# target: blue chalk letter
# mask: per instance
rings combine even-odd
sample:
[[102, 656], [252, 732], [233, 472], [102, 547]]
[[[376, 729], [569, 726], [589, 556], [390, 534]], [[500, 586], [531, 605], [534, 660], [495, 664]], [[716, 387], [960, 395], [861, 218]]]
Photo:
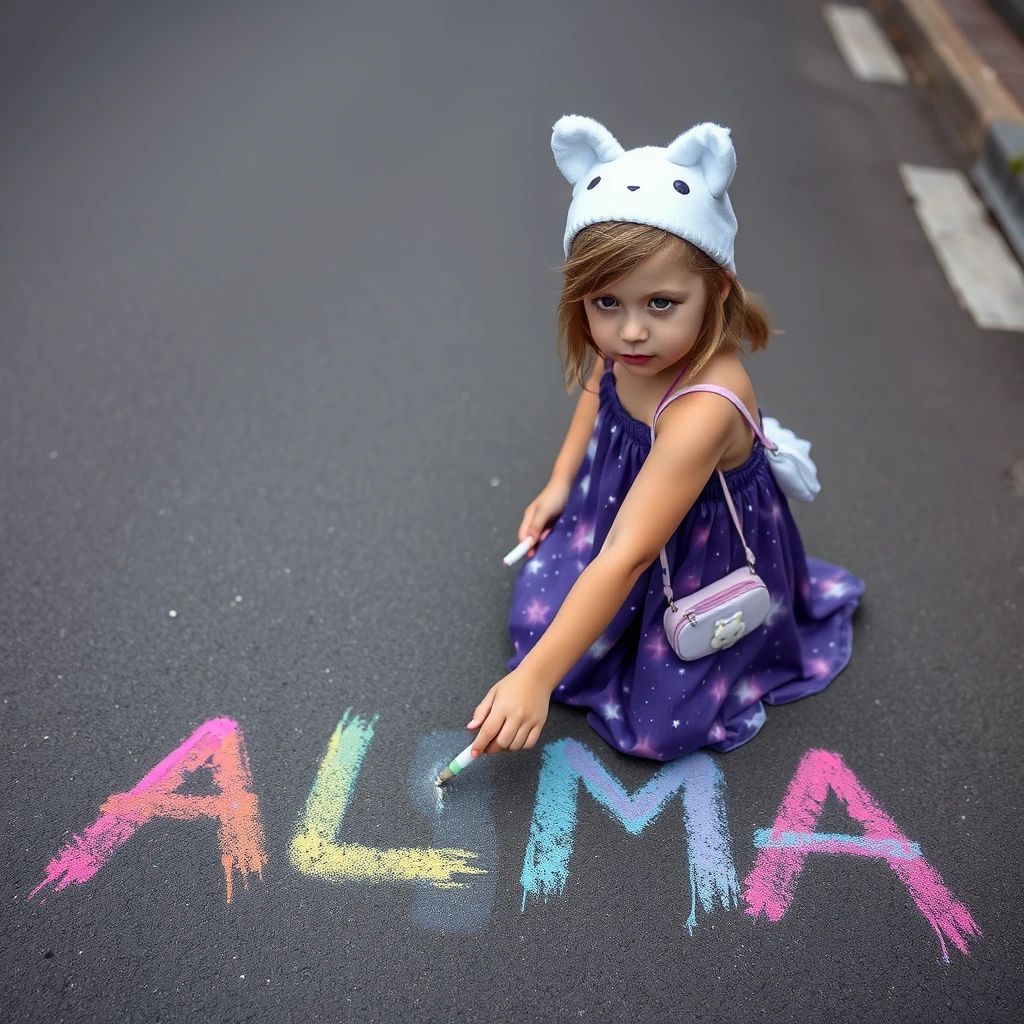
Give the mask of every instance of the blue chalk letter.
[[586, 746], [568, 738], [544, 746], [536, 801], [521, 877], [524, 911], [529, 895], [546, 899], [564, 894], [576, 827], [576, 803], [581, 780], [593, 797], [632, 834], [638, 834], [657, 817], [674, 794], [681, 790], [691, 889], [691, 910], [687, 925], [691, 933], [696, 924], [696, 902], [709, 914], [718, 903], [727, 910], [737, 907], [739, 886], [731, 854], [731, 842], [723, 799], [724, 777], [711, 757], [701, 751], [667, 765], [631, 797]]

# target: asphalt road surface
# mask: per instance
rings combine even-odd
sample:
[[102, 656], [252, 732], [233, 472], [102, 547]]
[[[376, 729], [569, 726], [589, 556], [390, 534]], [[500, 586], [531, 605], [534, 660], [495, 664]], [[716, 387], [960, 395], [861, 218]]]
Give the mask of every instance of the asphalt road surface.
[[[898, 177], [900, 163], [965, 169], [966, 159], [923, 89], [856, 82], [831, 38], [818, 4], [787, 0], [470, 3], [19, 3], [0, 13], [0, 676], [3, 1021], [1017, 1021], [1022, 1014], [1021, 838], [1024, 507], [1007, 470], [1024, 455], [1024, 336], [977, 329], [951, 292]], [[666, 769], [612, 753], [573, 710], [554, 708], [537, 749], [472, 767], [437, 808], [423, 780], [461, 747], [469, 713], [511, 654], [505, 621], [515, 573], [501, 566], [525, 506], [545, 481], [574, 406], [561, 385], [553, 318], [568, 188], [549, 155], [550, 124], [570, 111], [599, 118], [628, 146], [666, 142], [701, 119], [730, 125], [737, 148], [737, 262], [743, 283], [768, 298], [782, 334], [750, 364], [761, 406], [813, 442], [824, 491], [798, 514], [807, 550], [866, 578], [852, 664], [823, 695], [770, 711], [763, 732], [745, 748]]]

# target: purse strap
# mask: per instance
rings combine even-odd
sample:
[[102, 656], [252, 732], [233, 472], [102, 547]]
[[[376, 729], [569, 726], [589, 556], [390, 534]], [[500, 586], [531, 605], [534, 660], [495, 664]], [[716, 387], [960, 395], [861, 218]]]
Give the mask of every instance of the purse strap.
[[[677, 398], [693, 392], [706, 392], [716, 394], [729, 400], [742, 414], [756, 436], [767, 450], [774, 453], [777, 446], [765, 436], [760, 426], [753, 418], [741, 400], [732, 391], [713, 385], [692, 385], [673, 394], [667, 394], [655, 411], [651, 431], [651, 443], [653, 448], [657, 421], [664, 409]], [[724, 475], [720, 469], [716, 470], [731, 518], [744, 549], [746, 560], [751, 572], [756, 572], [754, 555], [744, 538], [740, 521]], [[664, 546], [660, 553], [663, 581], [663, 589], [670, 606], [675, 610], [669, 567]]]

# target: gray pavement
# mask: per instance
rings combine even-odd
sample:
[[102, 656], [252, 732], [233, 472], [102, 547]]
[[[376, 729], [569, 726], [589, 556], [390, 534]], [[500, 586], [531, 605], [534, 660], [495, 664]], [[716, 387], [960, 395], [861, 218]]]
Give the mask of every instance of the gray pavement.
[[[813, 3], [596, 3], [9, 3], [0, 17], [0, 352], [0, 650], [3, 830], [2, 1019], [12, 1021], [1015, 1021], [1022, 1001], [1020, 840], [1024, 507], [1006, 470], [1024, 454], [1024, 338], [976, 329], [950, 291], [899, 181], [898, 163], [967, 166], [923, 92], [854, 82]], [[865, 835], [864, 814], [891, 821], [922, 856], [912, 861], [853, 852], [809, 853], [781, 920], [698, 904], [693, 934], [686, 834], [677, 800], [635, 837], [582, 788], [565, 893], [525, 903], [521, 877], [537, 796], [542, 749], [500, 759], [459, 779], [447, 819], [417, 802], [416, 773], [442, 755], [510, 654], [505, 621], [514, 576], [499, 562], [561, 443], [573, 405], [561, 388], [553, 318], [567, 189], [548, 152], [549, 125], [569, 111], [598, 117], [628, 146], [667, 141], [699, 119], [731, 125], [739, 156], [737, 261], [743, 283], [768, 297], [782, 333], [751, 365], [761, 406], [813, 442], [824, 491], [799, 517], [807, 549], [866, 578], [851, 667], [821, 696], [773, 710], [755, 742], [713, 761], [722, 774], [735, 876], [750, 896], [758, 829], [768, 829], [806, 752], [832, 751], [875, 803], [857, 819], [830, 795], [816, 831]], [[38, 891], [52, 858], [205, 723], [223, 716], [244, 734], [267, 864], [227, 901], [220, 838], [211, 818], [155, 817], [98, 860], [88, 881]], [[327, 872], [324, 853], [303, 862], [291, 840], [321, 819], [307, 797], [345, 709], [375, 724], [336, 841], [381, 849], [438, 846], [477, 850], [490, 873], [459, 891], [370, 878], [366, 850]], [[574, 712], [555, 707], [541, 741], [579, 740], [630, 793], [652, 780], [659, 766], [613, 755]], [[941, 916], [955, 901], [982, 933], [942, 950], [921, 905]], [[206, 768], [187, 777], [178, 809], [218, 790]]]

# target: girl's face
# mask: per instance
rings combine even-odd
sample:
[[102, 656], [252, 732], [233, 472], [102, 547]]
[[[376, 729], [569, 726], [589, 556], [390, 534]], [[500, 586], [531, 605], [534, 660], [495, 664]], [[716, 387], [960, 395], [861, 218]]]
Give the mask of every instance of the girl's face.
[[705, 278], [687, 268], [683, 256], [668, 249], [652, 255], [627, 274], [602, 291], [589, 294], [583, 300], [592, 337], [602, 353], [623, 365], [632, 376], [648, 378], [665, 375], [685, 358], [697, 341], [703, 321], [706, 299]]

